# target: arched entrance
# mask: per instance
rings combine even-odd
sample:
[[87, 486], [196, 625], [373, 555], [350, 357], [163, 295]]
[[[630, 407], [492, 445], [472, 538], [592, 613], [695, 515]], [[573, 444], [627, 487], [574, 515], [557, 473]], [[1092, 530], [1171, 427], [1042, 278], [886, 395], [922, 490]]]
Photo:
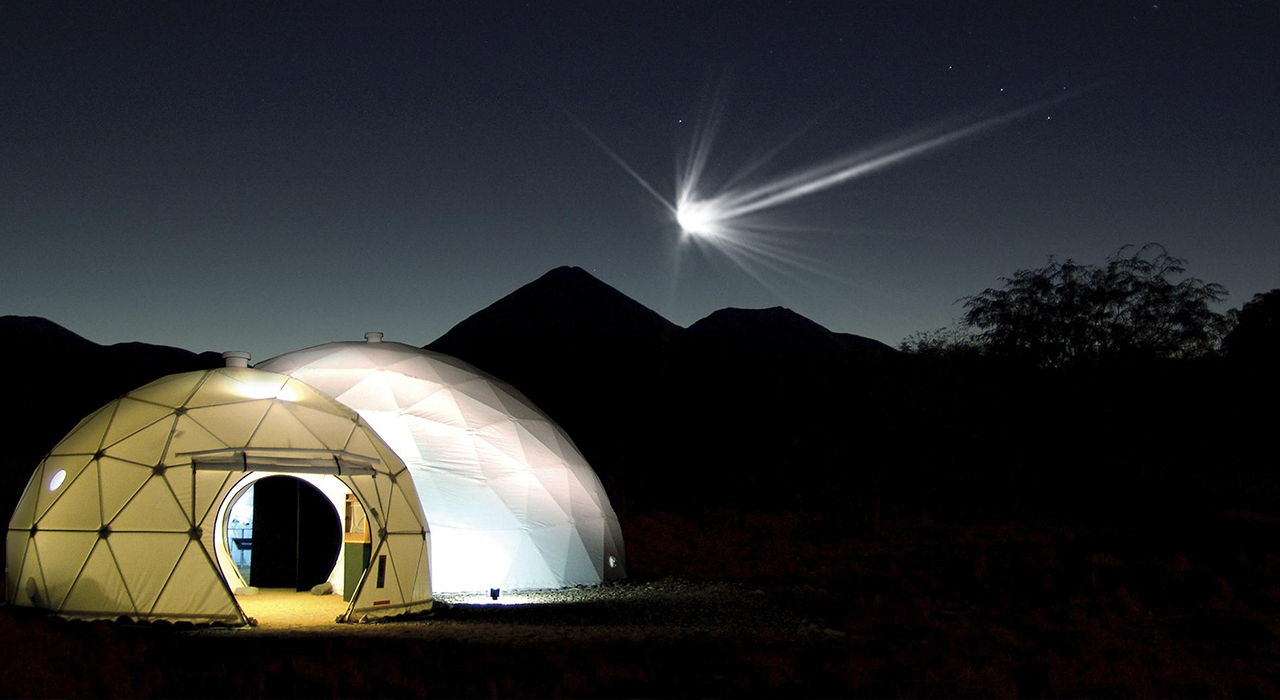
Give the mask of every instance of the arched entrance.
[[297, 477], [278, 475], [258, 479], [236, 493], [232, 500], [226, 530], [226, 545], [242, 578], [248, 585], [260, 588], [291, 588], [298, 591], [307, 590], [330, 579], [337, 564], [342, 544], [342, 521], [331, 500], [315, 486]]
[[[306, 463], [288, 456], [236, 454], [231, 456], [196, 460], [196, 473], [229, 473], [219, 490], [214, 528], [203, 535], [207, 548], [212, 549], [226, 589], [246, 617], [264, 624], [309, 625], [387, 615], [384, 611], [416, 607], [416, 596], [429, 595], [427, 532], [419, 519], [402, 526], [403, 518], [415, 516], [413, 506], [388, 479], [389, 488], [379, 488], [382, 473], [373, 468], [341, 457], [328, 464], [320, 458]], [[326, 526], [308, 518], [306, 502], [313, 488], [328, 502], [323, 509], [313, 502], [314, 509], [325, 515]], [[263, 579], [263, 563], [253, 564], [269, 558], [283, 565], [291, 579]], [[277, 494], [248, 488], [272, 479], [287, 486]], [[403, 603], [406, 587], [401, 569], [414, 575], [410, 589], [415, 602]], [[272, 543], [263, 531], [268, 527], [284, 533], [282, 543]], [[307, 539], [324, 532], [314, 548], [324, 555], [309, 554]], [[330, 586], [311, 595], [309, 589], [326, 578]], [[290, 533], [300, 546], [290, 550], [287, 540]], [[302, 527], [293, 530], [286, 521], [289, 516]], [[389, 516], [396, 528], [385, 527]]]

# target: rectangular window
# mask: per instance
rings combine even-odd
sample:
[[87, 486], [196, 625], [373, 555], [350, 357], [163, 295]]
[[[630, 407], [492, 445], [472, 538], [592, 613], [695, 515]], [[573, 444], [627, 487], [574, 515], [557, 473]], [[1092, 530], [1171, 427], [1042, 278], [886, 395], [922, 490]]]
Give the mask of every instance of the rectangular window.
[[352, 494], [347, 494], [345, 505], [345, 523], [344, 542], [353, 543], [369, 543], [371, 539], [365, 512], [363, 508]]
[[385, 583], [386, 561], [386, 555], [379, 555], [378, 562], [376, 584], [377, 589], [383, 588]]

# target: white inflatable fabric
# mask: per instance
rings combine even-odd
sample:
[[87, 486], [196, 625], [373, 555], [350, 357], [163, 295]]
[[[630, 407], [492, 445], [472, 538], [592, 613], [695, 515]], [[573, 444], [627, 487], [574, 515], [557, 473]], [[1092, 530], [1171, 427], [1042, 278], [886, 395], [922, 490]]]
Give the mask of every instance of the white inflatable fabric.
[[431, 524], [433, 590], [455, 592], [487, 591], [492, 588], [554, 588], [597, 583], [625, 576], [625, 556], [620, 526], [600, 480], [565, 432], [514, 388], [457, 359], [404, 344], [381, 341], [381, 334], [369, 333], [367, 342], [335, 342], [282, 355], [258, 364], [258, 368], [294, 376], [357, 411], [408, 465], [427, 519]]

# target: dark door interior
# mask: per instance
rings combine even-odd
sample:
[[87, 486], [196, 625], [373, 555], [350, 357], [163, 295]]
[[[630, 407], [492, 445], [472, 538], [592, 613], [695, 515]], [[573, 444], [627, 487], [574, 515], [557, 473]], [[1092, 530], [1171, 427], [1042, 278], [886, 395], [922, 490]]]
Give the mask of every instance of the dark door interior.
[[304, 591], [326, 580], [336, 561], [341, 547], [341, 524], [333, 504], [315, 487], [302, 480], [285, 476], [271, 476], [254, 482], [252, 565], [250, 575], [250, 585], [265, 588], [291, 588]]

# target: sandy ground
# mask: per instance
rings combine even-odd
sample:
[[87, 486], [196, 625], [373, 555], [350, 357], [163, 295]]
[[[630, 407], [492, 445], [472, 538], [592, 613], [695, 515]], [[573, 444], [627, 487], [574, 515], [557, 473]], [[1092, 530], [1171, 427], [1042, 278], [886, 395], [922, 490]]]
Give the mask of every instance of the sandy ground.
[[346, 610], [347, 604], [340, 595], [331, 594], [318, 596], [306, 591], [299, 592], [288, 589], [260, 589], [259, 593], [252, 595], [239, 595], [235, 597], [246, 615], [256, 620], [260, 629], [274, 631], [312, 628], [336, 625], [335, 619]]
[[341, 597], [277, 591], [240, 601], [259, 626], [234, 628], [161, 623], [70, 622], [35, 610], [0, 607], [0, 639], [14, 640], [0, 656], [0, 697], [962, 697], [1280, 697], [1280, 525], [1257, 518], [1225, 518], [1165, 527], [1125, 528], [888, 522], [878, 537], [833, 539], [830, 529], [806, 530], [798, 520], [732, 515], [698, 523], [660, 514], [633, 523], [627, 551], [637, 568], [714, 572], [719, 579], [637, 573], [626, 581], [585, 589], [503, 592], [499, 600], [441, 595], [430, 615], [363, 624], [336, 624]]
[[260, 617], [256, 627], [196, 627], [186, 624], [128, 624], [68, 621], [31, 610], [0, 607], [0, 638], [23, 638], [21, 653], [0, 654], [0, 697], [696, 697], [761, 694], [843, 696], [846, 633], [821, 626], [771, 592], [749, 585], [666, 577], [571, 590], [504, 592], [498, 604], [481, 597], [437, 596], [437, 606], [428, 616], [358, 624], [334, 624], [342, 598], [272, 590], [239, 600], [248, 614]]
[[555, 641], [569, 629], [579, 637], [601, 635], [613, 638], [670, 639], [694, 634], [715, 636], [760, 635], [781, 639], [823, 632], [791, 606], [781, 606], [763, 591], [752, 586], [722, 582], [694, 582], [676, 576], [657, 580], [620, 582], [598, 586], [551, 590], [504, 590], [496, 601], [483, 594], [436, 594], [431, 612], [364, 623], [336, 623], [346, 606], [340, 595], [319, 596], [285, 589], [264, 589], [257, 595], [236, 596], [245, 613], [258, 623], [251, 627], [230, 628], [220, 627], [196, 628], [192, 634], [230, 637], [331, 634], [383, 637], [481, 639], [495, 643], [512, 639]]

